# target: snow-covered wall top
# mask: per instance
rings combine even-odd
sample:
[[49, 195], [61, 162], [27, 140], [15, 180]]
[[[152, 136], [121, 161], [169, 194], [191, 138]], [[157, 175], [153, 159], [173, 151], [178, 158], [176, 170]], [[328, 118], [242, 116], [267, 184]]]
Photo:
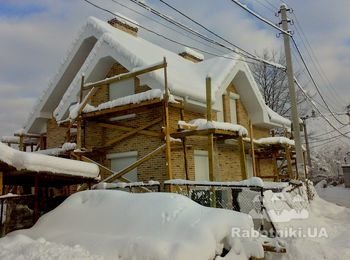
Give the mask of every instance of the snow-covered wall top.
[[75, 176], [98, 179], [99, 175], [99, 169], [97, 165], [90, 163], [67, 159], [50, 156], [42, 154], [26, 152], [22, 152], [9, 147], [7, 145], [0, 143], [0, 161], [1, 161], [19, 170], [26, 170], [36, 172], [47, 172], [64, 175], [68, 175]]

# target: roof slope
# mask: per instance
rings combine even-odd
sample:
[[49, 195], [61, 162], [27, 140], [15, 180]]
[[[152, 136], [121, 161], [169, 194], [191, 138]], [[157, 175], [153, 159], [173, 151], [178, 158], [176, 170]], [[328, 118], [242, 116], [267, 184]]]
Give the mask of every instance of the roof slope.
[[[198, 63], [193, 63], [181, 57], [177, 54], [152, 43], [139, 37], [135, 37], [113, 27], [107, 23], [96, 18], [90, 17], [75, 42], [65, 61], [49, 86], [48, 90], [39, 101], [34, 111], [29, 118], [25, 129], [30, 132], [40, 131], [39, 125], [54, 113], [56, 119], [61, 120], [66, 116], [69, 106], [77, 100], [80, 85], [81, 75], [84, 73], [88, 82], [102, 79], [113, 64], [117, 61], [130, 71], [162, 61], [165, 56], [168, 66], [168, 85], [172, 94], [185, 98], [186, 102], [204, 106], [205, 102], [205, 77], [210, 76], [212, 80], [213, 109], [219, 108], [222, 93], [231, 82], [236, 80], [241, 85], [240, 72], [244, 74], [246, 79], [243, 83], [248, 84], [238, 91], [241, 96], [247, 95], [245, 105], [253, 105], [257, 108], [247, 109], [249, 114], [259, 112], [259, 118], [253, 118], [253, 122], [265, 124], [271, 123], [262, 97], [250, 71], [243, 58], [238, 55], [211, 58]], [[159, 70], [140, 77], [141, 83], [157, 89], [162, 89], [164, 84], [163, 71]]]
[[90, 163], [67, 159], [36, 153], [24, 152], [19, 151], [12, 148], [0, 142], [0, 161], [19, 170], [25, 170], [33, 172], [47, 172], [61, 175], [80, 176], [78, 177], [93, 178], [98, 179], [99, 173], [99, 169], [97, 165]]

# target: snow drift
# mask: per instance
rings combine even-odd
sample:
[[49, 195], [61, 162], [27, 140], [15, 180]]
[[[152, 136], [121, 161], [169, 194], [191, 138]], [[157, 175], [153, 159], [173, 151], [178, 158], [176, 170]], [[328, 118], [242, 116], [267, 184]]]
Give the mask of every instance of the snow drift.
[[[79, 246], [79, 250], [85, 250], [106, 259], [177, 259], [181, 260], [226, 259], [247, 259], [251, 256], [263, 257], [263, 249], [261, 243], [252, 238], [235, 238], [231, 236], [232, 228], [238, 227], [244, 230], [250, 230], [254, 227], [252, 220], [248, 215], [227, 210], [204, 207], [181, 195], [166, 193], [133, 194], [120, 191], [96, 190], [77, 193], [68, 198], [65, 202], [51, 212], [42, 217], [33, 228], [12, 233], [0, 241], [0, 257], [7, 249], [12, 254], [21, 243], [13, 243], [17, 240], [23, 240], [23, 236], [42, 242], [42, 238], [49, 242], [51, 247], [54, 242], [61, 248], [69, 247], [70, 249]], [[226, 256], [220, 257], [224, 247], [228, 252]], [[73, 250], [75, 255], [77, 250]], [[84, 251], [84, 256], [88, 254]]]

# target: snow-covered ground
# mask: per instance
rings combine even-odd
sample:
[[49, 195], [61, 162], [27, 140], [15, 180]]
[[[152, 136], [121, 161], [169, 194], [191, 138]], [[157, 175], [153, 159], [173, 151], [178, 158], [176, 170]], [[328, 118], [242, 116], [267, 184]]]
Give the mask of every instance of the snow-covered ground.
[[[232, 229], [240, 229], [243, 233], [252, 229], [253, 225], [251, 218], [247, 215], [227, 210], [207, 208], [199, 205], [184, 196], [167, 193], [132, 194], [120, 191], [96, 190], [77, 193], [69, 198], [59, 207], [42, 217], [32, 229], [13, 232], [0, 240], [0, 259], [62, 259], [66, 260], [77, 259], [178, 259], [248, 259], [249, 255], [262, 256], [261, 237], [254, 236], [245, 238], [233, 236]], [[303, 260], [322, 259], [350, 259], [350, 209], [323, 200], [316, 193], [310, 205], [305, 202], [306, 188], [298, 193], [286, 192], [287, 187], [282, 193], [265, 192], [265, 204], [268, 211], [274, 210], [279, 211], [295, 209], [304, 214], [296, 215], [294, 211], [291, 219], [284, 219], [285, 214], [274, 216], [276, 228], [280, 235], [280, 244], [285, 245], [288, 253], [265, 253], [266, 259], [299, 259]], [[224, 246], [230, 253], [224, 257], [219, 256]], [[333, 193], [338, 193], [331, 188]]]
[[344, 184], [338, 185], [339, 186], [326, 185], [326, 181], [320, 181], [315, 187], [318, 194], [321, 198], [327, 201], [331, 202], [340, 206], [344, 206], [345, 207], [350, 208], [350, 188], [345, 188]]

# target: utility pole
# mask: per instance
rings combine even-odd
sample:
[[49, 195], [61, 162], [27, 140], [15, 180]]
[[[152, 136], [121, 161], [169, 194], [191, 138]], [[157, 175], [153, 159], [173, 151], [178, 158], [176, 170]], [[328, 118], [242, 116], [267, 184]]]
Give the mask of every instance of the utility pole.
[[307, 116], [302, 118], [303, 122], [303, 126], [305, 142], [306, 146], [307, 157], [307, 161], [310, 168], [312, 167], [311, 162], [310, 149], [308, 139], [307, 129], [306, 120], [306, 119], [310, 118]]
[[[299, 115], [297, 107], [297, 103], [295, 90], [294, 79], [294, 75], [292, 62], [292, 58], [290, 44], [290, 36], [286, 34], [283, 34], [285, 52], [287, 73], [288, 82], [292, 114], [293, 134], [295, 142], [297, 169], [298, 171], [297, 176], [301, 177], [301, 179], [305, 179], [305, 174], [298, 174], [303, 172], [304, 167], [303, 166], [304, 162], [303, 161], [303, 156], [301, 142], [300, 132]], [[290, 21], [288, 18], [287, 13], [289, 10], [286, 4], [282, 4], [280, 7], [279, 13], [281, 13], [281, 20], [280, 24], [282, 24], [282, 29], [288, 33], [288, 24]]]

